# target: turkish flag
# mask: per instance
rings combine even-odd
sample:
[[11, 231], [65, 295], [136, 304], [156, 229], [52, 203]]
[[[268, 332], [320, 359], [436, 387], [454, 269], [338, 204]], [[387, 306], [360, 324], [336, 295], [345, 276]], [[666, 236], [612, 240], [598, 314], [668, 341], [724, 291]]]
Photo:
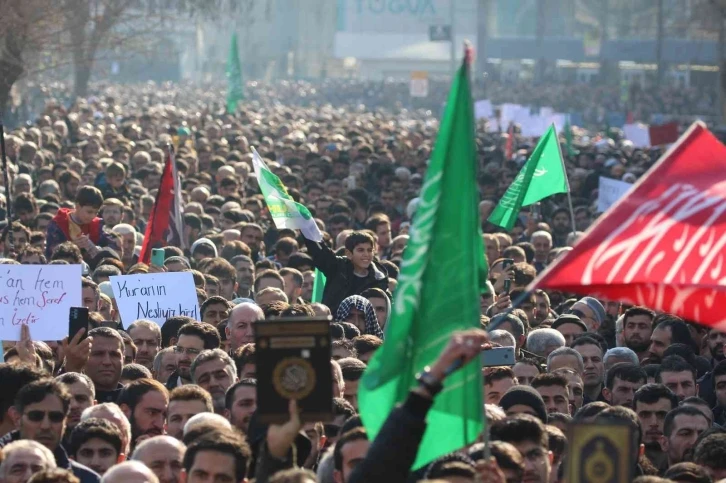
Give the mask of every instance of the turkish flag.
[[558, 259], [532, 283], [532, 287], [591, 295], [599, 298], [646, 306], [652, 309], [676, 314], [686, 319], [711, 326], [726, 325], [726, 187], [726, 147], [700, 122], [696, 122], [658, 161], [639, 182], [592, 226], [570, 252]]

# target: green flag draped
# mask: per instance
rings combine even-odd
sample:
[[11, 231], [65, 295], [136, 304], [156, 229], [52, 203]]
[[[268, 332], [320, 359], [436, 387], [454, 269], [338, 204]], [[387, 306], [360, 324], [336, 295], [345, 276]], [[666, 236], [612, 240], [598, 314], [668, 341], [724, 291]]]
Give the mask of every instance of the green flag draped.
[[530, 205], [556, 193], [568, 193], [568, 184], [554, 126], [551, 126], [548, 130], [540, 139], [531, 156], [492, 212], [488, 220], [492, 223], [508, 230], [512, 229], [522, 207]]
[[316, 303], [322, 302], [323, 294], [326, 282], [326, 278], [324, 274], [319, 270], [315, 267], [315, 275], [312, 293], [311, 302]]
[[[487, 267], [483, 252], [478, 207], [476, 166], [475, 125], [470, 92], [468, 66], [463, 64], [454, 79], [420, 196], [421, 201], [413, 221], [410, 240], [404, 254], [391, 320], [386, 327], [386, 341], [372, 358], [359, 386], [360, 413], [371, 440], [376, 436], [393, 407], [405, 399], [410, 389], [415, 386], [415, 374], [436, 360], [454, 331], [479, 327], [480, 310], [479, 298], [487, 278]], [[418, 468], [436, 458], [473, 442], [483, 429], [481, 363], [477, 359], [447, 378], [443, 392], [437, 396], [427, 419], [428, 425], [418, 452], [414, 468]]]
[[244, 91], [242, 79], [242, 74], [237, 43], [237, 37], [235, 32], [231, 40], [231, 44], [228, 58], [226, 66], [226, 75], [228, 83], [228, 89], [226, 103], [226, 107], [227, 113], [232, 113], [236, 110], [238, 102], [244, 98]]

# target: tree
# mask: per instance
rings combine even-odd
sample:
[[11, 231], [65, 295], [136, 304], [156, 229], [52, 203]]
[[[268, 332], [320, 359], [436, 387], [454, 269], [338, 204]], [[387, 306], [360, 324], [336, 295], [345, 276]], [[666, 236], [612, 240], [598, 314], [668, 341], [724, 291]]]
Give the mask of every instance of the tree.
[[55, 1], [37, 0], [0, 0], [0, 113], [5, 111], [12, 87], [19, 78], [26, 73], [29, 57], [36, 55], [46, 46], [51, 44], [60, 34], [61, 19], [59, 6]]

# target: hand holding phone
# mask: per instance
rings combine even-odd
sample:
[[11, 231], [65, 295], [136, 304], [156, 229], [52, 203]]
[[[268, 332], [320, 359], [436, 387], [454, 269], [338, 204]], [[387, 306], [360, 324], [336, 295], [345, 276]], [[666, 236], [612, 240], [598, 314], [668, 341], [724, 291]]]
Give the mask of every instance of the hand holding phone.
[[71, 307], [70, 310], [69, 320], [68, 341], [72, 340], [83, 328], [84, 332], [79, 340], [83, 340], [86, 338], [88, 330], [89, 312], [88, 308], [84, 307]]
[[165, 253], [164, 249], [156, 248], [152, 248], [151, 264], [159, 267], [163, 267], [165, 259]]

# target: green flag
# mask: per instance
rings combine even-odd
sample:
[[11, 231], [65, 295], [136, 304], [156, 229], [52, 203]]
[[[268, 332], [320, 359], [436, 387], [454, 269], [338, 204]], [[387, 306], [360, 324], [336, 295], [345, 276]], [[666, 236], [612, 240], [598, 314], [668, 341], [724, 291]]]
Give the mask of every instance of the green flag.
[[322, 302], [323, 295], [324, 289], [326, 282], [326, 278], [324, 274], [319, 270], [316, 267], [314, 271], [315, 275], [311, 300], [312, 303], [317, 303]]
[[281, 181], [266, 165], [256, 149], [252, 146], [253, 162], [253, 169], [266, 204], [275, 225], [279, 229], [287, 228], [292, 229], [299, 229], [307, 239], [318, 242], [322, 241], [322, 234], [320, 230], [307, 207], [294, 201]]
[[528, 206], [556, 193], [568, 193], [568, 183], [554, 126], [551, 126], [545, 134], [541, 137], [532, 154], [487, 220], [510, 231], [514, 226], [520, 210], [524, 206]]
[[[487, 267], [483, 252], [478, 207], [476, 166], [475, 127], [470, 91], [468, 65], [464, 64], [459, 70], [452, 84], [436, 143], [420, 194], [421, 201], [413, 221], [410, 239], [404, 254], [391, 320], [386, 327], [386, 341], [372, 358], [359, 386], [360, 414], [371, 441], [377, 435], [391, 410], [406, 398], [410, 389], [416, 385], [415, 375], [436, 360], [454, 331], [479, 327], [480, 312], [479, 298], [487, 278]], [[446, 379], [443, 392], [438, 395], [427, 419], [428, 425], [419, 449], [414, 467], [418, 468], [436, 458], [473, 442], [483, 430], [481, 363], [477, 359]]]
[[244, 98], [244, 92], [241, 68], [237, 43], [237, 37], [235, 32], [231, 40], [230, 50], [226, 66], [226, 75], [228, 83], [228, 90], [226, 102], [226, 107], [227, 113], [231, 113], [235, 112], [238, 102]]

